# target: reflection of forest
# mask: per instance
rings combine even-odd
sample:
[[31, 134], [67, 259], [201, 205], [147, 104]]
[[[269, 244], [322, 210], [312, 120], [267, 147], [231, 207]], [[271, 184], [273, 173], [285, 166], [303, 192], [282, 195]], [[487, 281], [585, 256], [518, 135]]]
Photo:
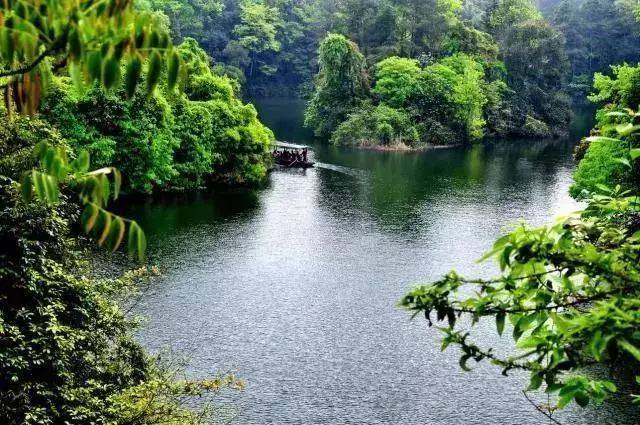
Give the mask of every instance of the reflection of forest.
[[573, 165], [571, 154], [573, 143], [566, 141], [551, 140], [522, 143], [510, 143], [479, 145], [469, 148], [460, 148], [414, 153], [385, 153], [355, 150], [346, 151], [334, 149], [324, 150], [318, 154], [323, 162], [367, 171], [367, 178], [354, 178], [327, 171], [319, 172], [320, 190], [333, 198], [359, 199], [361, 208], [383, 225], [393, 228], [403, 228], [419, 220], [429, 205], [460, 204], [496, 202], [506, 193], [517, 196], [538, 193], [540, 187], [547, 188], [554, 185], [560, 174], [568, 175]]

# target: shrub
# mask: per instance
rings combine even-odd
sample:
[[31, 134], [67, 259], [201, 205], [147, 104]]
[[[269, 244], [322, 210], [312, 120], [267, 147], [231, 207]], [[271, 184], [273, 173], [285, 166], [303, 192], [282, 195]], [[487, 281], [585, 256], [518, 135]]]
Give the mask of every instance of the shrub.
[[463, 141], [458, 133], [436, 120], [427, 119], [425, 122], [419, 125], [419, 132], [421, 135], [421, 142], [426, 144], [439, 146], [460, 144]]
[[373, 107], [368, 105], [350, 115], [335, 131], [331, 140], [332, 144], [341, 145], [373, 146], [378, 145], [399, 145], [403, 144], [412, 146], [419, 142], [419, 135], [417, 130], [411, 123], [409, 116], [403, 111], [384, 105]]
[[417, 60], [413, 59], [396, 57], [392, 57], [379, 62], [376, 66], [376, 83], [372, 91], [378, 95], [381, 101], [393, 107], [398, 108], [406, 107], [409, 101], [416, 97], [417, 92], [421, 89], [420, 85], [420, 78], [422, 71]]
[[148, 273], [143, 270], [131, 271], [116, 279], [96, 279], [88, 265], [83, 247], [71, 236], [70, 223], [78, 213], [77, 206], [63, 201], [54, 208], [38, 203], [24, 203], [19, 198], [16, 185], [5, 177], [0, 177], [0, 238], [4, 246], [0, 256], [0, 308], [0, 417], [8, 424], [32, 424], [147, 423], [196, 424], [207, 419], [202, 413], [185, 408], [186, 401], [228, 387], [238, 388], [240, 384], [231, 376], [201, 381], [178, 381], [175, 369], [167, 369], [156, 359], [149, 357], [133, 338], [134, 323], [126, 319], [115, 298], [123, 294], [131, 295], [135, 284]]
[[66, 146], [66, 142], [62, 137], [60, 133], [48, 123], [38, 118], [21, 115], [10, 118], [5, 115], [0, 115], [0, 175], [18, 180], [22, 172], [32, 168], [36, 163], [33, 153], [33, 148], [40, 142], [46, 142], [51, 146]]
[[185, 89], [185, 93], [190, 100], [199, 101], [214, 99], [218, 99], [230, 102], [235, 99], [235, 94], [234, 87], [231, 81], [228, 77], [215, 75], [210, 73], [200, 75], [196, 75], [189, 79], [189, 82]]
[[[451, 131], [458, 132], [464, 140], [477, 140], [483, 136], [485, 124], [483, 113], [487, 99], [483, 66], [467, 55], [463, 54], [456, 54], [445, 58], [434, 64], [421, 68], [417, 60], [395, 57], [388, 58], [377, 65], [376, 82], [373, 92], [379, 96], [381, 102], [397, 108], [403, 108], [410, 111], [412, 120], [417, 123], [426, 123], [429, 128], [448, 126]], [[433, 120], [440, 122], [439, 126], [434, 125]], [[500, 92], [495, 92], [494, 97], [498, 96]]]
[[594, 81], [593, 85], [596, 92], [588, 98], [594, 102], [610, 102], [615, 104], [622, 108], [638, 109], [640, 105], [640, 66], [632, 66], [625, 64], [621, 65], [611, 66], [613, 77], [597, 73], [594, 76]]
[[535, 138], [543, 138], [551, 136], [551, 132], [549, 126], [544, 122], [530, 115], [527, 115], [521, 131], [521, 134], [526, 137]]
[[591, 143], [587, 151], [574, 174], [574, 183], [570, 189], [571, 195], [578, 198], [587, 198], [588, 194], [598, 191], [598, 185], [614, 186], [618, 184], [624, 185], [628, 183], [629, 173], [627, 168], [619, 160], [628, 156], [628, 147], [626, 142], [614, 140], [607, 140]]

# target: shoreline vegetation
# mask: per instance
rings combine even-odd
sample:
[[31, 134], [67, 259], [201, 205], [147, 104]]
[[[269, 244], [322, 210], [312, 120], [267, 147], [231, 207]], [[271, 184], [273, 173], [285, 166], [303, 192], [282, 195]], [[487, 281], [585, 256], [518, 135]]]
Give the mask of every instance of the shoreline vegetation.
[[433, 35], [428, 54], [419, 55], [401, 51], [379, 58], [363, 53], [357, 43], [341, 34], [329, 33], [320, 43], [318, 54], [319, 70], [315, 80], [315, 89], [305, 115], [305, 123], [318, 136], [330, 139], [331, 144], [347, 146], [368, 144], [420, 146], [477, 143], [487, 136], [493, 138], [543, 138], [564, 136], [570, 120], [570, 100], [565, 90], [569, 64], [563, 40], [558, 30], [550, 26], [534, 5], [527, 1], [504, 1], [488, 9], [484, 21], [475, 25], [460, 19], [458, 14], [460, 5], [454, 2], [438, 2], [431, 11], [441, 23], [440, 31]]
[[464, 147], [464, 144], [438, 145], [426, 145], [418, 147], [413, 147], [402, 143], [386, 145], [366, 144], [367, 143], [353, 146], [355, 148], [365, 150], [384, 152], [420, 152], [432, 150], [437, 150], [457, 148]]

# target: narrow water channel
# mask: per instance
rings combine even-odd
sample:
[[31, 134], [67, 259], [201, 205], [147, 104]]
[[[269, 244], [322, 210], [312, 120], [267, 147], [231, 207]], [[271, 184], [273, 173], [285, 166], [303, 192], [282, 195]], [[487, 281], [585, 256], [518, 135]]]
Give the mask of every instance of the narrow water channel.
[[[542, 424], [547, 422], [521, 395], [526, 376], [503, 377], [497, 369], [487, 364], [476, 365], [471, 373], [460, 371], [456, 349], [440, 352], [439, 333], [420, 319], [413, 321], [395, 304], [411, 285], [432, 280], [453, 268], [472, 276], [491, 274], [494, 266], [475, 262], [507, 225], [522, 219], [538, 225], [578, 207], [566, 192], [571, 182], [573, 141], [583, 129], [578, 125], [571, 141], [517, 141], [463, 149], [434, 150], [421, 153], [386, 153], [318, 147], [313, 151], [319, 167], [304, 171], [274, 171], [265, 188], [193, 196], [138, 204], [129, 212], [147, 225], [151, 259], [166, 273], [144, 297], [137, 311], [148, 318], [140, 337], [154, 351], [169, 349], [189, 355], [189, 374], [200, 377], [231, 369], [247, 383], [244, 392], [226, 394], [220, 402], [232, 423], [245, 424]], [[302, 102], [287, 100], [271, 100], [257, 103], [263, 120], [274, 129], [278, 138], [289, 142], [314, 143], [301, 126]], [[566, 424], [632, 424], [634, 414], [623, 399], [599, 409], [570, 409], [557, 417]], [[497, 339], [492, 324], [480, 332], [483, 343], [509, 347], [509, 338]]]

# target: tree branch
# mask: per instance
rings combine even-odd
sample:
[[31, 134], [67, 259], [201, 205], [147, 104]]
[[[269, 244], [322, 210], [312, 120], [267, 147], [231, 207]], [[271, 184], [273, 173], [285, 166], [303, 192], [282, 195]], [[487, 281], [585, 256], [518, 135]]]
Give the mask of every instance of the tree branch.
[[562, 423], [557, 420], [553, 418], [551, 413], [544, 410], [539, 406], [527, 395], [526, 391], [522, 391], [523, 394], [526, 400], [536, 408], [536, 410], [545, 416], [553, 423], [557, 425], [563, 425]]
[[5, 71], [0, 72], [0, 78], [26, 74], [34, 69], [40, 63], [47, 57], [53, 53], [53, 49], [47, 49], [41, 53], [34, 61], [29, 64], [25, 65], [22, 67], [11, 70]]
[[0, 78], [26, 74], [34, 69], [45, 59], [49, 56], [55, 54], [64, 44], [64, 40], [66, 39], [66, 35], [69, 31], [69, 27], [67, 27], [64, 32], [63, 36], [61, 36], [57, 39], [30, 63], [18, 68], [10, 70], [4, 71], [0, 71]]

